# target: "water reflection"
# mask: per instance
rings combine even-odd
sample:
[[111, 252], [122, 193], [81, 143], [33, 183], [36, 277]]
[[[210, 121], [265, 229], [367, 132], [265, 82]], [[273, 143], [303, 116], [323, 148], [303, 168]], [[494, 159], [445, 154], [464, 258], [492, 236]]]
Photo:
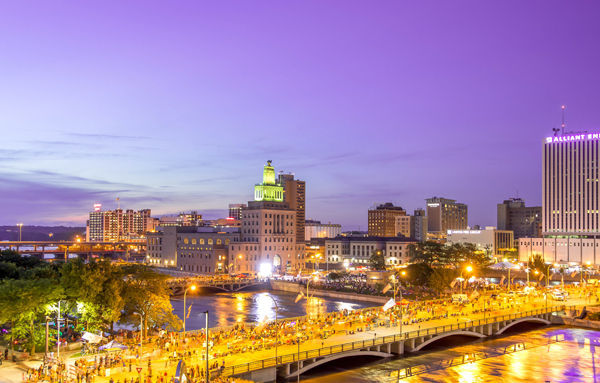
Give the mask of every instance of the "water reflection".
[[[214, 327], [229, 326], [238, 323], [252, 323], [275, 319], [275, 306], [273, 299], [277, 302], [279, 318], [286, 318], [309, 315], [314, 316], [328, 312], [344, 309], [351, 310], [375, 306], [375, 304], [366, 302], [344, 301], [336, 299], [313, 297], [308, 301], [304, 299], [296, 303], [294, 301], [297, 295], [283, 292], [261, 291], [257, 292], [219, 293], [209, 295], [187, 295], [187, 305], [192, 305], [190, 317], [186, 319], [186, 328], [190, 330], [199, 329], [205, 327], [205, 311], [209, 309], [209, 326]], [[175, 298], [172, 302], [175, 314], [181, 318], [183, 314], [183, 301]]]
[[[386, 362], [353, 369], [352, 363], [334, 365], [312, 376], [305, 376], [303, 382], [323, 383], [346, 382], [350, 383], [367, 382], [398, 382], [397, 370], [409, 367], [414, 371], [421, 370], [418, 366], [428, 366], [430, 371], [402, 379], [402, 382], [536, 382], [600, 382], [595, 359], [595, 354], [600, 344], [600, 331], [563, 327], [550, 327], [501, 338], [490, 339], [420, 354], [416, 354]], [[466, 355], [478, 355], [476, 359], [465, 357], [465, 362], [434, 371], [431, 367], [453, 358], [460, 360]]]

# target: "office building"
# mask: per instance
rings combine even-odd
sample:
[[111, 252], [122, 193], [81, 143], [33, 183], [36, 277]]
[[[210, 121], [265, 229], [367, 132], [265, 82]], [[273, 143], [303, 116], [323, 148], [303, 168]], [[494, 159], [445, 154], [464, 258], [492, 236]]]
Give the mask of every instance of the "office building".
[[427, 239], [428, 228], [427, 223], [427, 217], [425, 213], [425, 210], [421, 209], [416, 209], [413, 214], [411, 218], [411, 236], [415, 241], [420, 242], [426, 241]]
[[294, 179], [294, 174], [288, 174], [280, 173], [278, 179], [279, 184], [283, 187], [284, 193], [284, 201], [288, 204], [290, 208], [296, 210], [296, 242], [299, 243], [305, 241], [305, 233], [306, 189], [305, 181], [298, 180]]
[[518, 198], [510, 198], [497, 205], [497, 226], [499, 230], [509, 230], [513, 231], [515, 239], [526, 237], [540, 237], [542, 225], [542, 210], [541, 206], [533, 207], [527, 207], [522, 199]]
[[397, 222], [396, 218], [400, 216], [406, 216], [406, 211], [399, 206], [395, 206], [391, 203], [387, 202], [369, 210], [368, 213], [368, 232], [369, 236], [390, 237], [395, 237], [398, 235], [397, 228]]
[[212, 274], [229, 273], [228, 257], [230, 244], [238, 242], [240, 238], [239, 227], [228, 230], [221, 230], [209, 227], [189, 226], [166, 226], [159, 228], [157, 232], [148, 233], [146, 262], [152, 266], [173, 268], [177, 270], [199, 274]]
[[354, 237], [350, 236], [346, 237], [341, 236], [339, 237], [325, 240], [326, 259], [330, 267], [342, 268], [367, 268], [370, 264], [370, 259], [375, 251], [381, 251], [384, 256], [386, 264], [391, 267], [398, 266], [409, 262], [409, 256], [408, 247], [415, 242], [402, 237]]
[[542, 237], [519, 238], [519, 253], [521, 260], [527, 260], [536, 255], [542, 255], [547, 262], [567, 263], [572, 262], [598, 264], [600, 251], [600, 212], [599, 199], [600, 195], [599, 170], [600, 133], [568, 133], [546, 138], [543, 143], [542, 152]]
[[234, 272], [246, 272], [254, 274], [275, 272], [282, 273], [300, 270], [305, 260], [305, 253], [304, 242], [297, 243], [296, 223], [297, 209], [293, 209], [284, 199], [284, 187], [275, 182], [275, 172], [269, 160], [263, 169], [263, 183], [255, 186], [255, 200], [248, 202], [247, 207], [243, 209], [241, 220], [241, 242], [230, 244], [229, 253], [229, 261], [233, 266]]
[[412, 225], [412, 217], [408, 215], [399, 215], [395, 217], [395, 228], [396, 236], [401, 236], [407, 238], [413, 238]]
[[341, 235], [341, 225], [337, 224], [333, 224], [329, 223], [325, 224], [315, 220], [305, 220], [305, 241], [308, 242], [315, 238], [334, 238]]
[[514, 249], [514, 237], [512, 231], [495, 229], [497, 228], [489, 226], [484, 229], [448, 230], [447, 234], [447, 244], [464, 244], [469, 243], [474, 245], [480, 250], [484, 252], [491, 257], [502, 257], [506, 254], [510, 254]]
[[157, 223], [161, 226], [203, 226], [203, 222], [202, 215], [197, 213], [196, 211], [192, 211], [188, 213], [183, 212], [176, 215], [162, 216]]
[[435, 197], [426, 199], [427, 213], [427, 222], [428, 238], [436, 240], [444, 240], [448, 230], [463, 230], [467, 229], [468, 221], [468, 216], [467, 205], [462, 203], [458, 203], [454, 200], [445, 198]]

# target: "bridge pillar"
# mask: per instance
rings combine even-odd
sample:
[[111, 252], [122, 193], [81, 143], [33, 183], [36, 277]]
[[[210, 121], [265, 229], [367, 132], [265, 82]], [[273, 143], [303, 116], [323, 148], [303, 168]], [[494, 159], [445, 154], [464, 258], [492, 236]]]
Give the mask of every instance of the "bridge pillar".
[[291, 371], [290, 365], [289, 363], [285, 365], [285, 376], [289, 376]]
[[391, 353], [393, 353], [399, 355], [403, 355], [404, 353], [404, 341], [401, 341], [397, 342], [390, 344], [391, 348]]
[[391, 353], [391, 344], [389, 343], [384, 345], [385, 349], [385, 352], [389, 354]]

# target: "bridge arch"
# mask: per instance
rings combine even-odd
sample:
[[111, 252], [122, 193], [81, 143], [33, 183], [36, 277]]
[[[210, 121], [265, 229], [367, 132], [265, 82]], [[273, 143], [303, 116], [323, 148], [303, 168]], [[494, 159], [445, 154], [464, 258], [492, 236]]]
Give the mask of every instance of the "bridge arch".
[[428, 345], [437, 341], [444, 338], [452, 336], [468, 336], [476, 338], [483, 338], [487, 336], [473, 331], [467, 331], [457, 330], [450, 332], [441, 334], [430, 339], [420, 344], [413, 349], [412, 352], [420, 351], [420, 350]]
[[501, 334], [508, 329], [517, 324], [526, 322], [531, 323], [539, 323], [547, 325], [551, 324], [551, 322], [547, 320], [542, 318], [532, 317], [528, 317], [526, 318], [522, 318], [509, 323], [504, 327], [499, 330], [495, 335], [499, 335]]
[[385, 358], [393, 356], [393, 354], [378, 351], [360, 350], [357, 350], [346, 353], [341, 353], [330, 355], [309, 364], [306, 364], [307, 361], [305, 361], [304, 367], [299, 370], [293, 372], [284, 377], [287, 379], [300, 375], [316, 367], [333, 361], [338, 359], [350, 357], [363, 356], [373, 356], [378, 357]]

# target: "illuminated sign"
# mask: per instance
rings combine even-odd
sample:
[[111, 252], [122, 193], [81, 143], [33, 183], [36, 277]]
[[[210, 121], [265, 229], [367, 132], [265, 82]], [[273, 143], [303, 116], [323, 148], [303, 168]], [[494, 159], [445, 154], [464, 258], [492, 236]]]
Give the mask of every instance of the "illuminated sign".
[[94, 211], [100, 211], [101, 209], [101, 207], [102, 205], [98, 203], [97, 203], [92, 207], [94, 207]]
[[439, 203], [430, 203], [426, 205], [429, 207], [439, 207]]
[[479, 230], [447, 230], [447, 234], [479, 234], [482, 232]]
[[587, 133], [583, 134], [579, 134], [564, 136], [546, 137], [545, 142], [548, 143], [555, 143], [568, 142], [588, 140], [596, 140], [600, 139], [600, 133]]

